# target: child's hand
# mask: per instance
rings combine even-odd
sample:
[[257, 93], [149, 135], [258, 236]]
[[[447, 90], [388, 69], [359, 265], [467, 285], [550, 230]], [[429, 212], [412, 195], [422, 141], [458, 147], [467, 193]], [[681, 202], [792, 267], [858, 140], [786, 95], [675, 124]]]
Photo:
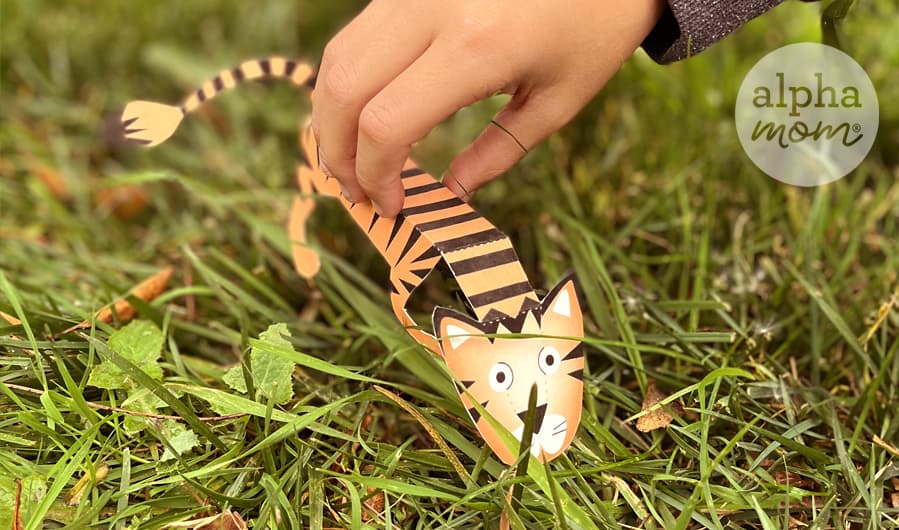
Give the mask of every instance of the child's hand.
[[457, 110], [500, 91], [514, 96], [495, 120], [516, 139], [492, 124], [452, 162], [445, 183], [462, 198], [508, 169], [532, 147], [567, 123], [600, 89], [643, 40], [663, 13], [663, 0], [374, 0], [326, 46], [314, 96], [313, 125], [327, 170], [341, 181], [349, 199], [359, 202], [370, 196], [380, 214], [391, 218], [401, 211], [404, 196], [399, 174], [412, 144]]

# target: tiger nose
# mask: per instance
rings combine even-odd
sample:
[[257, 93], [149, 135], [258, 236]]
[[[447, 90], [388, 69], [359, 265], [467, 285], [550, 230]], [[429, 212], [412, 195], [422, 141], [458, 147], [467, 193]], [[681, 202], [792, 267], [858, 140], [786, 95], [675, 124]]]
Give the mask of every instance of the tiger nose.
[[[536, 407], [536, 415], [534, 429], [534, 433], [540, 433], [544, 419], [546, 414], [547, 408], [547, 404], [543, 404]], [[528, 412], [529, 411], [525, 410], [517, 414], [523, 423], [524, 422]]]

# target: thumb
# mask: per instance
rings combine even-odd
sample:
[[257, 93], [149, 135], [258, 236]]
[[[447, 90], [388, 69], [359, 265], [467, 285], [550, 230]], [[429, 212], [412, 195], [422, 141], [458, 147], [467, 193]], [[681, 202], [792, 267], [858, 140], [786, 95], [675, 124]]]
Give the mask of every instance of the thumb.
[[501, 175], [527, 154], [530, 149], [563, 126], [570, 118], [569, 114], [564, 112], [548, 98], [532, 95], [522, 102], [517, 101], [514, 97], [509, 103], [469, 146], [452, 161], [443, 181], [446, 186], [463, 200], [469, 200], [474, 191]]

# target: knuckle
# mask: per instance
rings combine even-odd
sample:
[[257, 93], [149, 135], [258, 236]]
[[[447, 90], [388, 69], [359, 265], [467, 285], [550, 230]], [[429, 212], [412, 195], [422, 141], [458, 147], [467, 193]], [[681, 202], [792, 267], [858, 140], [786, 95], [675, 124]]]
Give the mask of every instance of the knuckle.
[[355, 100], [356, 96], [357, 76], [356, 71], [352, 64], [346, 61], [342, 61], [332, 65], [328, 70], [323, 81], [325, 90], [335, 103], [342, 106], [348, 106]]
[[393, 145], [397, 143], [397, 129], [394, 125], [394, 121], [395, 111], [390, 107], [381, 103], [376, 102], [372, 102], [363, 109], [359, 119], [359, 131], [377, 144], [388, 145]]
[[321, 63], [324, 65], [332, 66], [340, 64], [345, 46], [344, 41], [339, 33], [338, 35], [332, 38], [326, 45], [323, 51]]
[[479, 27], [476, 29], [471, 29], [462, 33], [458, 38], [458, 42], [462, 53], [471, 54], [465, 56], [478, 57], [482, 56], [485, 50], [490, 49], [493, 41], [493, 36], [487, 28]]
[[477, 7], [466, 12], [462, 18], [463, 22], [456, 26], [456, 42], [462, 49], [482, 53], [491, 48], [498, 39], [510, 36], [510, 23], [507, 19], [477, 3]]
[[378, 197], [382, 187], [381, 179], [371, 174], [364, 168], [357, 168], [356, 179], [359, 187], [360, 187], [370, 196]]

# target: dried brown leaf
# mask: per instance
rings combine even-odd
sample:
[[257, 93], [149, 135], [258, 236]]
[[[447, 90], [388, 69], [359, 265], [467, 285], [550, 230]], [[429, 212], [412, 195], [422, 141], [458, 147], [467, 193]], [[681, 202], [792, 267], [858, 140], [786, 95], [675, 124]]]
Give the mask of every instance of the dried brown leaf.
[[789, 528], [792, 530], [803, 528], [806, 528], [810, 525], [792, 516], [789, 516]]
[[16, 492], [14, 508], [13, 513], [13, 523], [12, 530], [24, 530], [24, 526], [21, 519], [21, 502], [22, 484], [21, 480], [17, 479], [16, 482]]
[[379, 491], [374, 488], [368, 488], [367, 492], [370, 496], [364, 502], [366, 510], [363, 510], [362, 517], [363, 522], [369, 522], [376, 519], [379, 515], [383, 513], [385, 506], [385, 496], [383, 491]]
[[67, 183], [60, 175], [56, 169], [38, 161], [31, 161], [29, 169], [47, 188], [53, 196], [62, 201], [68, 200], [71, 196], [71, 192]]
[[646, 432], [667, 427], [673, 420], [672, 413], [679, 415], [681, 414], [681, 409], [679, 403], [672, 403], [665, 407], [656, 406], [668, 396], [657, 388], [654, 381], [650, 380], [647, 385], [647, 389], [642, 408], [644, 413], [637, 421], [636, 428], [642, 432]]
[[890, 493], [890, 502], [893, 508], [899, 508], [899, 477], [893, 477], [891, 480], [891, 484], [894, 491]]
[[[173, 267], [164, 267], [134, 287], [129, 293], [135, 297], [146, 302], [150, 302], [161, 294], [165, 289], [173, 274]], [[94, 316], [96, 320], [108, 323], [112, 321], [115, 314], [121, 323], [128, 321], [136, 315], [136, 309], [124, 298], [118, 300], [102, 309]], [[63, 331], [60, 336], [79, 329], [89, 328], [91, 324], [88, 319]]]
[[127, 220], [135, 217], [144, 211], [149, 204], [150, 195], [146, 188], [138, 185], [124, 185], [120, 186], [100, 188], [95, 191], [93, 195], [94, 201], [98, 207], [111, 211], [118, 218], [122, 220]]

